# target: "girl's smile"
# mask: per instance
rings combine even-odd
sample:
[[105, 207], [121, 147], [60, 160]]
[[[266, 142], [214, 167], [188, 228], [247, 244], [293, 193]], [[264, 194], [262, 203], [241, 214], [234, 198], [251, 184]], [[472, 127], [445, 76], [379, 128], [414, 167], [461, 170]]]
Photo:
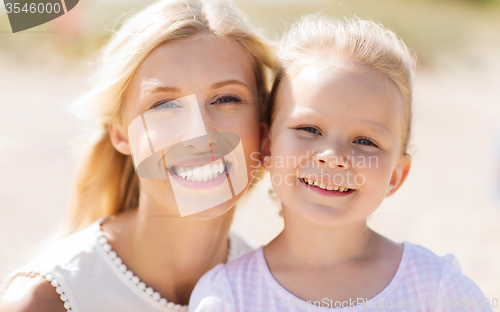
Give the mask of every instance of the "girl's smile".
[[320, 183], [317, 181], [309, 180], [302, 178], [298, 179], [304, 186], [305, 187], [319, 194], [327, 196], [346, 196], [353, 193], [355, 190], [353, 189], [335, 186], [331, 184]]

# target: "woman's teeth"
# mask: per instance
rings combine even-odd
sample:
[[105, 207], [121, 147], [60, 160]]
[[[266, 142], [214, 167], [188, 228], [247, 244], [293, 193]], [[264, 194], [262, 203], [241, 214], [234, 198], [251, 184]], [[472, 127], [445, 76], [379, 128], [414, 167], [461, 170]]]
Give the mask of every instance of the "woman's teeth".
[[216, 162], [199, 167], [200, 166], [192, 167], [177, 167], [179, 166], [174, 167], [174, 171], [177, 176], [188, 181], [199, 182], [212, 180], [216, 178], [222, 174], [226, 172], [226, 168], [220, 160]]
[[342, 192], [347, 192], [352, 189], [346, 188], [342, 188], [335, 186], [331, 185], [327, 185], [323, 183], [320, 183], [316, 181], [311, 181], [304, 178], [302, 178], [303, 182], [308, 184], [309, 185], [318, 187], [322, 189], [328, 190], [332, 190]]

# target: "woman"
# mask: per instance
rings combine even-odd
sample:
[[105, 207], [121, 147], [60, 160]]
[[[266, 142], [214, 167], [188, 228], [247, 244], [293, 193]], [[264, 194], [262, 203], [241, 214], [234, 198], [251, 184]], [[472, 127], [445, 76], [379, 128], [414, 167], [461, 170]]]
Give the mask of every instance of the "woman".
[[[268, 93], [267, 74], [274, 58], [267, 41], [256, 35], [228, 3], [216, 1], [180, 0], [165, 0], [153, 4], [129, 19], [103, 50], [96, 86], [85, 100], [86, 105], [91, 105], [102, 126], [102, 134], [90, 151], [78, 174], [71, 225], [74, 233], [58, 242], [24, 266], [9, 275], [3, 283], [0, 302], [0, 311], [171, 311], [186, 310], [191, 291], [199, 278], [216, 264], [229, 261], [249, 251], [250, 247], [234, 234], [228, 234], [234, 211], [233, 207], [256, 176], [259, 165], [251, 155], [259, 150], [259, 119]], [[177, 145], [188, 151], [214, 157], [217, 133], [233, 133], [241, 143], [244, 154], [241, 163], [246, 164], [244, 192], [233, 192], [231, 198], [196, 213], [182, 213], [182, 199], [175, 190], [174, 174], [178, 174], [178, 168], [162, 167], [170, 178], [151, 179], [137, 171], [137, 155], [130, 137], [132, 123], [158, 108], [172, 109], [183, 106], [169, 103], [189, 96], [197, 101], [197, 108], [205, 135], [201, 143], [183, 139], [192, 128], [176, 127], [181, 139]], [[199, 203], [203, 203], [203, 187], [193, 187]], [[233, 164], [226, 160], [224, 171], [229, 181]]]

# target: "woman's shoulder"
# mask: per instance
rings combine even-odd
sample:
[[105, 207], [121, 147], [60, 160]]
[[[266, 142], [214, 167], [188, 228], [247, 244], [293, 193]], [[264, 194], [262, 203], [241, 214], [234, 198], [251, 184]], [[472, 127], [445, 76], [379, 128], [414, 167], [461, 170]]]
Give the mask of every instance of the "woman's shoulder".
[[96, 234], [103, 217], [86, 228], [58, 240], [43, 250], [27, 263], [10, 274], [38, 272], [49, 272], [56, 266], [64, 265], [70, 263], [78, 254], [92, 252], [96, 244]]
[[59, 295], [51, 284], [43, 278], [37, 275], [31, 276], [18, 275], [9, 282], [4, 291], [0, 293], [0, 311], [23, 312], [33, 311], [48, 312], [62, 312], [67, 311]]
[[65, 278], [66, 273], [70, 274], [75, 273], [79, 270], [78, 266], [83, 256], [88, 257], [93, 255], [97, 240], [96, 233], [100, 228], [99, 226], [104, 217], [86, 228], [80, 231], [58, 240], [48, 247], [43, 250], [27, 263], [9, 274], [6, 277], [0, 286], [1, 304], [0, 302], [1, 312], [6, 304], [10, 304], [8, 311], [46, 311], [40, 308], [32, 309], [34, 306], [41, 307], [47, 307], [47, 311], [65, 311], [71, 309], [65, 293], [60, 284]]

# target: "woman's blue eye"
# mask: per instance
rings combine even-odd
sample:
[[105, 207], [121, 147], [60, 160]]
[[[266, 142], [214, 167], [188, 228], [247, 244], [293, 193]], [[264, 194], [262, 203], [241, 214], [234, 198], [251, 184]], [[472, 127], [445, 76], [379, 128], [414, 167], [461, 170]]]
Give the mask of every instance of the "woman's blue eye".
[[224, 104], [233, 103], [231, 102], [237, 103], [241, 102], [241, 99], [237, 98], [238, 97], [228, 96], [224, 96], [219, 98], [214, 102], [211, 104]]
[[376, 146], [373, 142], [368, 139], [364, 138], [360, 138], [353, 142], [355, 143], [358, 143], [363, 145], [367, 145], [369, 146], [371, 145]]
[[178, 108], [182, 107], [180, 104], [175, 101], [170, 101], [168, 102], [164, 102], [158, 105], [153, 107], [152, 109], [154, 110], [169, 109], [174, 108]]
[[316, 128], [312, 127], [303, 127], [298, 129], [306, 131], [308, 132], [317, 134], [321, 134]]

